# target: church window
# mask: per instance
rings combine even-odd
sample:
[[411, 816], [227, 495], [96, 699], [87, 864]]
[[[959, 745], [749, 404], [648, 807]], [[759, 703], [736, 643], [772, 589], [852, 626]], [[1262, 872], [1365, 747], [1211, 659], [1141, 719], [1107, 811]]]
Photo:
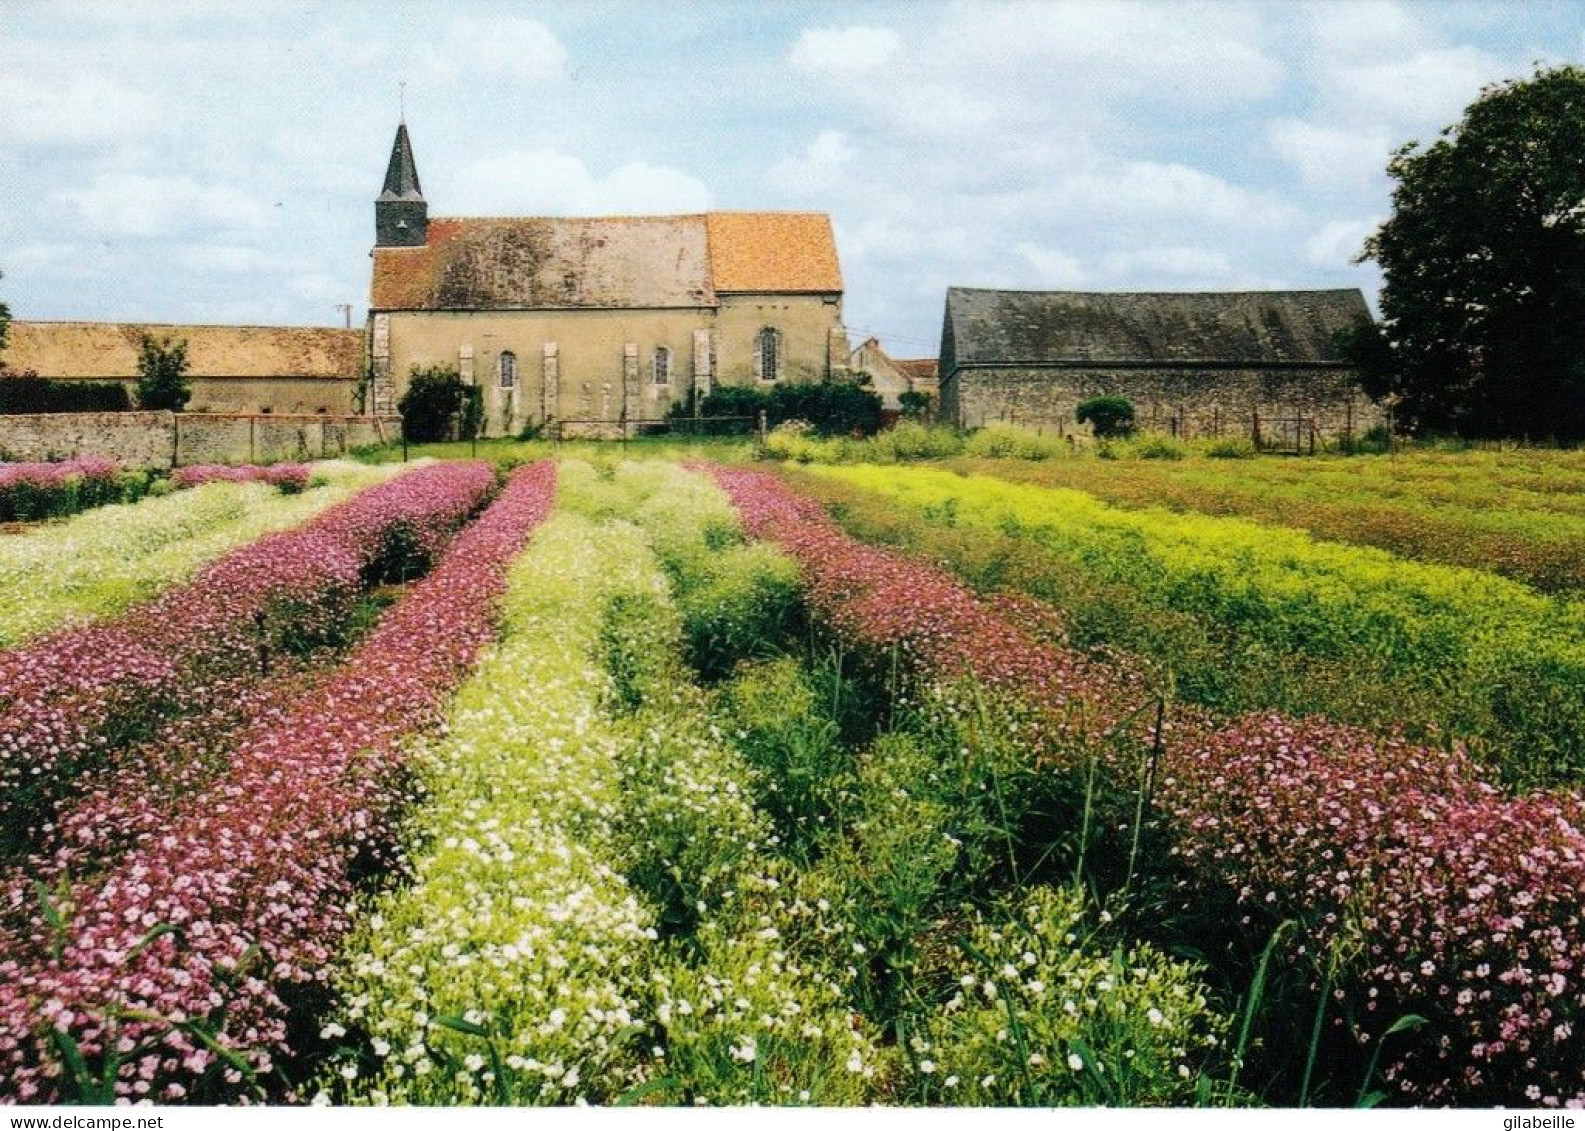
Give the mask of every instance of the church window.
[[669, 384], [671, 371], [671, 352], [669, 348], [664, 346], [658, 346], [654, 351], [652, 367], [653, 377], [653, 383], [659, 385]]
[[499, 356], [498, 369], [499, 387], [505, 389], [515, 388], [517, 367], [515, 354], [510, 351], [503, 351]]
[[779, 376], [781, 353], [781, 336], [779, 331], [771, 327], [766, 327], [760, 331], [757, 339], [755, 365], [757, 378], [764, 381], [776, 381]]

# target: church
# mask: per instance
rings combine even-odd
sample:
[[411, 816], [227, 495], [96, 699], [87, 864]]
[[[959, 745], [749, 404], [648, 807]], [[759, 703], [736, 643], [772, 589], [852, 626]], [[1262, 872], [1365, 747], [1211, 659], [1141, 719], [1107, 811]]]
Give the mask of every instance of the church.
[[382, 191], [376, 201], [369, 325], [372, 412], [394, 411], [414, 368], [452, 367], [481, 391], [484, 436], [506, 436], [553, 427], [562, 435], [608, 436], [633, 433], [719, 384], [761, 387], [826, 379], [848, 362], [842, 321], [843, 284], [830, 218], [818, 212], [728, 212], [656, 216], [470, 218], [430, 217], [405, 121], [397, 129]]

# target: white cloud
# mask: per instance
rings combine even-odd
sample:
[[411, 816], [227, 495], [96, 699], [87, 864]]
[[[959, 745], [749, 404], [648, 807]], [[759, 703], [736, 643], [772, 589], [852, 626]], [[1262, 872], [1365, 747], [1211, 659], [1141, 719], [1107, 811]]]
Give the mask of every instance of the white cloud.
[[1326, 224], [1309, 237], [1304, 246], [1305, 256], [1308, 262], [1320, 267], [1339, 268], [1346, 266], [1359, 253], [1366, 238], [1375, 232], [1380, 223], [1380, 219], [1362, 220], [1354, 219], [1333, 221]]
[[813, 28], [804, 30], [789, 53], [789, 63], [796, 69], [816, 73], [860, 73], [874, 70], [891, 61], [901, 49], [902, 41], [897, 32], [883, 27], [852, 26], [841, 28]]
[[138, 174], [100, 173], [88, 188], [62, 190], [57, 197], [75, 208], [86, 225], [102, 234], [129, 236], [168, 236], [210, 228], [254, 228], [266, 226], [270, 213], [261, 201], [237, 188], [215, 184], [202, 184], [187, 176], [162, 177]]
[[1078, 259], [1059, 250], [1024, 242], [1016, 244], [1011, 249], [1033, 267], [1041, 285], [1057, 287], [1072, 287], [1081, 285], [1086, 277], [1082, 265]]
[[592, 215], [632, 213], [698, 212], [710, 208], [712, 194], [703, 182], [679, 170], [630, 161], [603, 176], [593, 175], [579, 158], [549, 150], [510, 152], [476, 161], [459, 170], [452, 184], [433, 196], [447, 201], [447, 210], [470, 214], [547, 214]]
[[1214, 277], [1231, 275], [1233, 271], [1231, 260], [1225, 251], [1185, 246], [1163, 246], [1113, 254], [1106, 259], [1106, 271], [1116, 275], [1161, 274], [1175, 276]]
[[134, 90], [106, 76], [89, 73], [62, 73], [34, 78], [15, 66], [10, 58], [0, 58], [0, 139], [28, 144], [87, 145], [108, 140], [127, 140], [160, 128], [160, 101], [146, 91]]
[[562, 79], [568, 71], [569, 53], [554, 32], [540, 21], [519, 16], [497, 17], [488, 18], [460, 17], [451, 21], [440, 40], [419, 53], [416, 61], [426, 74], [445, 83], [462, 78], [505, 78], [524, 83], [549, 83]]
[[1054, 205], [1081, 208], [1091, 215], [1123, 226], [1131, 221], [1171, 219], [1184, 223], [1208, 224], [1237, 228], [1280, 228], [1295, 221], [1299, 211], [1283, 197], [1246, 188], [1196, 168], [1179, 163], [1103, 160], [1083, 170], [1059, 176], [1050, 187], [1050, 198]]
[[1327, 186], [1363, 186], [1385, 176], [1384, 169], [1394, 145], [1391, 132], [1382, 124], [1363, 124], [1355, 126], [1318, 124], [1294, 118], [1284, 118], [1268, 123], [1266, 137], [1275, 152], [1292, 166], [1308, 182]]
[[1342, 108], [1412, 127], [1438, 128], [1457, 119], [1466, 105], [1475, 99], [1482, 85], [1504, 74], [1502, 61], [1475, 47], [1463, 46], [1423, 50], [1407, 56], [1353, 65], [1338, 65], [1333, 82], [1334, 98]]

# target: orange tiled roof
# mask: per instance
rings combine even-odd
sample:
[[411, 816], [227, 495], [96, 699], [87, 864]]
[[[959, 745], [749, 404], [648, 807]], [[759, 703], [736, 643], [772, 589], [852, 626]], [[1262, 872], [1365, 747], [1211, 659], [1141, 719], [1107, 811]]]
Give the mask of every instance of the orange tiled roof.
[[912, 380], [933, 380], [937, 378], [939, 373], [939, 359], [931, 358], [926, 359], [892, 359], [893, 365], [906, 376]]
[[418, 248], [375, 248], [370, 304], [373, 310], [549, 308], [642, 308], [715, 306], [717, 292], [840, 293], [842, 284], [830, 222], [825, 215], [804, 213], [711, 213], [700, 215], [604, 217], [440, 218], [429, 220], [426, 245]]
[[334, 328], [188, 325], [121, 323], [13, 321], [4, 360], [13, 374], [31, 370], [46, 378], [135, 379], [142, 332], [188, 342], [188, 376], [201, 378], [266, 377], [356, 379], [362, 370], [364, 354], [363, 331]]
[[717, 292], [841, 292], [843, 286], [830, 217], [820, 213], [766, 212], [714, 212], [707, 214], [713, 283]]

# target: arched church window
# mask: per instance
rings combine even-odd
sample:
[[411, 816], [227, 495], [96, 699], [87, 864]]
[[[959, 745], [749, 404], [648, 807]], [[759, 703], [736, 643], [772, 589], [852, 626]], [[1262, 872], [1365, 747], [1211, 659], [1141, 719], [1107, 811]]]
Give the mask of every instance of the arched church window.
[[505, 389], [515, 388], [517, 369], [517, 361], [514, 353], [510, 351], [503, 351], [499, 356], [498, 369], [499, 387]]
[[779, 331], [772, 327], [766, 327], [759, 332], [756, 348], [756, 374], [759, 379], [765, 381], [776, 381], [779, 376], [781, 353], [781, 336]]
[[653, 383], [657, 385], [669, 385], [671, 369], [671, 350], [664, 346], [658, 346], [654, 351], [652, 366]]

